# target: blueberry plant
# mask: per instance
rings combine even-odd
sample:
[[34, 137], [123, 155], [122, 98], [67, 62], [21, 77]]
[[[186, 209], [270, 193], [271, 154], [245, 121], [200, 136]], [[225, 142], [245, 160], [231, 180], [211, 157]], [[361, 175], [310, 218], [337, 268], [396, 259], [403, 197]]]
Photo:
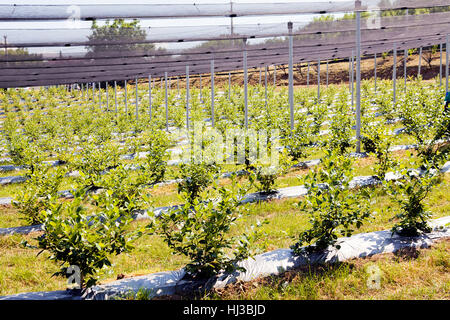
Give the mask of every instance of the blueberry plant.
[[[361, 227], [365, 219], [370, 216], [369, 204], [370, 194], [367, 189], [350, 190], [350, 182], [352, 178], [352, 159], [344, 157], [337, 152], [327, 151], [325, 156], [322, 161], [322, 166], [309, 172], [304, 179], [304, 185], [308, 189], [308, 193], [303, 201], [299, 204], [301, 209], [307, 211], [310, 215], [310, 228], [300, 233], [298, 240], [292, 247], [294, 253], [300, 255], [306, 252], [320, 251], [336, 244], [338, 236], [351, 236], [355, 228]], [[340, 245], [335, 245], [338, 250]]]
[[206, 188], [212, 184], [217, 177], [217, 175], [220, 171], [220, 167], [214, 164], [200, 163], [191, 162], [184, 164], [184, 163], [180, 165], [180, 169], [178, 177], [181, 180], [178, 184], [178, 193], [184, 195], [184, 199], [189, 203], [191, 203], [198, 198]]
[[49, 259], [56, 261], [60, 264], [60, 270], [54, 274], [69, 277], [68, 267], [77, 266], [80, 271], [80, 282], [81, 288], [92, 287], [98, 280], [99, 272], [105, 268], [111, 266], [111, 255], [117, 255], [124, 252], [129, 252], [133, 249], [132, 242], [142, 234], [140, 230], [132, 230], [128, 227], [132, 219], [120, 206], [116, 197], [112, 197], [112, 191], [107, 191], [106, 196], [97, 198], [99, 209], [95, 210], [94, 214], [88, 214], [87, 209], [83, 204], [85, 195], [82, 191], [75, 194], [75, 198], [70, 202], [56, 203], [44, 212], [44, 233], [37, 238], [39, 248], [50, 253]]
[[[242, 270], [236, 263], [252, 255], [252, 245], [260, 236], [257, 228], [239, 235], [234, 235], [231, 230], [237, 222], [243, 218], [243, 207], [239, 204], [246, 190], [241, 188], [234, 178], [231, 188], [220, 187], [214, 182], [210, 190], [218, 193], [218, 198], [210, 201], [203, 201], [207, 196], [193, 198], [191, 194], [183, 193], [181, 198], [185, 204], [163, 213], [152, 221], [148, 227], [150, 233], [160, 235], [174, 253], [183, 255], [188, 257], [190, 261], [185, 268], [188, 275], [196, 279], [204, 279], [216, 275], [221, 272], [231, 272], [237, 269]], [[211, 193], [206, 191], [205, 195]]]
[[[409, 168], [404, 164], [399, 166], [400, 179], [394, 180], [390, 180], [387, 184], [386, 189], [391, 198], [399, 207], [398, 211], [395, 217], [397, 220], [396, 224], [393, 226], [392, 231], [403, 236], [417, 236], [424, 232], [429, 232], [432, 230], [426, 221], [432, 216], [427, 209], [425, 201], [433, 186], [439, 180], [439, 173], [431, 164], [424, 163], [420, 171]], [[407, 164], [411, 166], [411, 161]]]
[[42, 224], [44, 218], [42, 212], [48, 209], [56, 203], [58, 198], [58, 191], [66, 171], [64, 167], [60, 167], [55, 169], [46, 164], [39, 164], [29, 176], [29, 179], [25, 182], [25, 186], [19, 192], [12, 202], [13, 205], [18, 211], [26, 222], [30, 225]]
[[388, 132], [384, 128], [380, 126], [367, 123], [363, 128], [363, 133], [361, 139], [365, 152], [375, 157], [376, 161], [373, 168], [374, 170], [375, 176], [378, 180], [383, 181], [388, 170], [396, 166], [397, 162], [393, 157], [390, 149], [393, 144], [393, 139], [392, 135]]

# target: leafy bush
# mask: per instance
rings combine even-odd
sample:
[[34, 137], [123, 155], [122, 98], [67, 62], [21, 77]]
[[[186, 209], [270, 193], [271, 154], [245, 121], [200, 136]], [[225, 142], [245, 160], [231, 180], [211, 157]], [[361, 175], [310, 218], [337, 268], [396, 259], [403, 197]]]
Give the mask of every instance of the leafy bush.
[[25, 183], [24, 188], [20, 190], [16, 198], [12, 202], [12, 204], [18, 211], [29, 225], [34, 225], [41, 224], [43, 221], [42, 211], [48, 209], [56, 203], [58, 196], [58, 190], [61, 183], [66, 172], [64, 168], [60, 167], [54, 170], [49, 166], [41, 163], [33, 172]]
[[252, 165], [254, 169], [250, 172], [249, 179], [252, 185], [256, 188], [258, 192], [270, 193], [276, 190], [276, 182], [278, 177], [286, 174], [291, 166], [291, 162], [287, 156], [285, 152], [281, 152], [279, 156], [279, 160], [278, 164], [268, 164], [262, 161], [257, 161]]
[[[292, 165], [292, 163], [288, 155], [288, 151], [285, 149], [279, 152], [277, 136], [273, 136], [263, 143], [262, 142], [261, 138], [256, 141], [256, 148], [250, 145], [255, 142], [251, 142], [249, 136], [246, 136], [245, 147], [245, 168], [252, 186], [253, 185], [259, 192], [265, 192], [269, 193], [275, 191], [276, 181], [279, 176], [285, 174]], [[259, 151], [259, 158], [257, 156]]]
[[295, 126], [294, 130], [290, 131], [285, 134], [285, 137], [282, 141], [283, 144], [288, 151], [288, 155], [291, 156], [293, 161], [297, 161], [303, 159], [307, 157], [309, 153], [307, 147], [310, 147], [313, 143], [313, 137], [311, 123], [307, 121], [305, 116], [304, 118], [300, 119], [299, 123]]
[[132, 175], [125, 165], [121, 164], [107, 173], [101, 177], [101, 185], [104, 190], [98, 194], [92, 196], [96, 205], [106, 204], [109, 202], [105, 201], [104, 197], [111, 197], [115, 199], [115, 205], [127, 214], [131, 214], [137, 210], [140, 210], [149, 205], [149, 195], [144, 192], [144, 183], [146, 183], [146, 177], [140, 174]]
[[8, 115], [4, 126], [5, 130], [6, 146], [14, 164], [18, 166], [25, 166], [32, 175], [36, 167], [45, 158], [45, 154], [39, 142], [31, 139], [24, 134], [17, 124], [16, 119]]
[[180, 170], [178, 178], [182, 180], [178, 183], [178, 194], [184, 194], [186, 199], [188, 203], [193, 203], [196, 198], [198, 198], [203, 191], [214, 182], [215, 176], [220, 172], [220, 168], [214, 164], [196, 163], [191, 162], [189, 163], [180, 165]]
[[364, 127], [364, 132], [361, 138], [362, 143], [365, 151], [376, 158], [376, 162], [374, 166], [375, 176], [378, 180], [384, 180], [386, 174], [388, 170], [396, 166], [397, 162], [393, 159], [391, 154], [390, 149], [393, 143], [393, 139], [391, 135], [379, 126], [375, 125], [368, 125]]
[[154, 184], [162, 181], [166, 172], [167, 164], [167, 150], [170, 144], [170, 140], [164, 132], [160, 131], [155, 131], [145, 134], [143, 140], [144, 141], [144, 145], [148, 147], [148, 153], [143, 164], [143, 169], [145, 176], [146, 174], [147, 183]]
[[[359, 228], [363, 223], [364, 219], [370, 216], [370, 212], [368, 208], [370, 196], [366, 189], [349, 190], [349, 183], [352, 178], [351, 174], [352, 170], [352, 160], [344, 157], [334, 152], [326, 151], [326, 156], [322, 162], [323, 166], [308, 173], [304, 179], [305, 186], [308, 190], [308, 193], [300, 204], [301, 210], [307, 210], [310, 214], [310, 218], [311, 228], [301, 233], [298, 238], [298, 242], [291, 247], [295, 254], [301, 255], [305, 252], [320, 251], [325, 249], [329, 246], [335, 244], [339, 235], [349, 237], [353, 232], [353, 227]], [[314, 244], [305, 248], [303, 246], [314, 242]]]
[[333, 150], [335, 150], [342, 155], [346, 153], [347, 149], [351, 147], [352, 126], [352, 122], [351, 118], [344, 113], [338, 112], [334, 117], [330, 125], [330, 138], [328, 142], [329, 147]]
[[448, 153], [437, 152], [437, 142], [442, 139], [448, 139], [450, 132], [450, 114], [447, 112], [443, 112], [438, 98], [429, 96], [423, 92], [427, 89], [417, 84], [410, 96], [412, 97], [400, 105], [400, 114], [404, 121], [402, 121], [406, 128], [407, 133], [414, 138], [417, 145], [418, 157], [422, 158], [424, 163], [428, 163], [437, 169]]
[[96, 189], [101, 187], [100, 182], [102, 178], [101, 175], [105, 173], [108, 170], [117, 166], [119, 162], [119, 156], [118, 147], [110, 143], [99, 146], [89, 143], [84, 143], [79, 154], [74, 156], [71, 164], [73, 169], [78, 170], [80, 174], [79, 182], [81, 187], [87, 187], [88, 190]]
[[404, 164], [400, 168], [401, 179], [396, 180], [392, 180], [388, 182], [386, 189], [392, 200], [400, 206], [400, 210], [395, 217], [401, 221], [396, 223], [392, 229], [393, 233], [397, 233], [403, 236], [416, 236], [423, 232], [430, 232], [431, 228], [427, 225], [427, 220], [431, 215], [426, 209], [424, 201], [431, 190], [433, 185], [438, 180], [438, 172], [428, 164], [422, 172], [409, 169]]
[[90, 287], [98, 281], [98, 274], [104, 267], [111, 266], [110, 254], [118, 255], [123, 252], [129, 252], [133, 247], [131, 242], [141, 235], [140, 231], [130, 231], [127, 227], [132, 219], [121, 210], [117, 204], [117, 199], [111, 196], [111, 191], [107, 191], [107, 196], [102, 198], [102, 209], [89, 216], [82, 204], [85, 192], [81, 191], [75, 195], [74, 201], [56, 204], [45, 212], [44, 227], [44, 234], [38, 238], [38, 245], [40, 249], [50, 252], [50, 260], [58, 261], [61, 265], [60, 270], [53, 275], [67, 276], [68, 267], [77, 266], [80, 270], [81, 288]]
[[217, 274], [222, 271], [231, 272], [237, 269], [236, 262], [248, 258], [252, 253], [252, 243], [261, 235], [254, 229], [237, 236], [232, 235], [232, 228], [243, 216], [243, 208], [238, 206], [245, 191], [233, 180], [231, 190], [214, 185], [213, 189], [218, 191], [220, 198], [213, 201], [201, 201], [197, 198], [191, 199], [190, 194], [184, 193], [182, 199], [187, 202], [180, 207], [171, 210], [154, 219], [148, 227], [151, 233], [159, 234], [171, 249], [175, 253], [187, 256], [190, 260], [185, 269], [190, 276], [199, 279], [203, 279]]

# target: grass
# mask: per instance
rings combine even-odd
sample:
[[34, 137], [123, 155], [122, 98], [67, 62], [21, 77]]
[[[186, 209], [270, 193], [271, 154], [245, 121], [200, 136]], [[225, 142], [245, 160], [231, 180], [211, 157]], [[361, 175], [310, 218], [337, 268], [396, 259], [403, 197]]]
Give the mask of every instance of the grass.
[[[363, 259], [354, 259], [340, 264], [324, 266], [311, 266], [287, 272], [279, 276], [268, 277], [245, 283], [241, 282], [230, 285], [223, 289], [216, 290], [203, 298], [209, 300], [320, 300], [365, 300], [392, 299], [397, 300], [428, 299], [450, 300], [450, 239], [448, 238], [433, 245], [431, 249], [411, 250], [404, 250], [394, 254], [382, 254]], [[372, 270], [375, 270], [375, 276], [371, 276]]]

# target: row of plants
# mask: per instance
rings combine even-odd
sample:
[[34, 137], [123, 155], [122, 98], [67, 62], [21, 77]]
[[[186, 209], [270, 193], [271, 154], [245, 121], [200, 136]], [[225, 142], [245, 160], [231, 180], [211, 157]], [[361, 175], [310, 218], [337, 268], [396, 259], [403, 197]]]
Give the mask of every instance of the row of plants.
[[[226, 187], [217, 182], [218, 167], [210, 164], [184, 164], [181, 175], [184, 179], [177, 187], [182, 204], [156, 216], [151, 216], [150, 221], [145, 227], [129, 228], [135, 211], [144, 207], [151, 208], [151, 194], [130, 190], [127, 179], [122, 180], [118, 189], [108, 188], [93, 196], [80, 189], [69, 202], [54, 202], [41, 211], [43, 218], [44, 232], [38, 239], [38, 248], [51, 252], [50, 259], [57, 261], [61, 266], [60, 275], [67, 275], [67, 268], [74, 265], [80, 267], [83, 288], [96, 284], [100, 271], [110, 265], [110, 256], [132, 251], [133, 241], [144, 234], [155, 234], [161, 237], [173, 253], [186, 256], [190, 262], [185, 267], [188, 279], [205, 280], [222, 272], [245, 271], [236, 264], [264, 249], [263, 235], [259, 227], [269, 221], [261, 221], [239, 235], [234, 235], [230, 231], [235, 224], [246, 217], [246, 206], [240, 202], [252, 184], [233, 176], [230, 184]], [[328, 249], [333, 246], [339, 249], [338, 237], [342, 236], [349, 237], [374, 215], [368, 208], [372, 200], [371, 189], [376, 187], [352, 189], [348, 185], [352, 178], [352, 159], [339, 154], [339, 149], [327, 152], [320, 167], [309, 172], [301, 181], [310, 191], [299, 203], [298, 213], [310, 215], [310, 228], [299, 234], [292, 247], [294, 254], [303, 255]], [[430, 215], [425, 203], [427, 195], [440, 178], [439, 173], [422, 157], [419, 161], [424, 169], [420, 173], [404, 167], [398, 168], [403, 177], [395, 181], [384, 182], [381, 187], [398, 203], [400, 209], [396, 216], [397, 221], [391, 230], [403, 236], [415, 236], [431, 230], [427, 222]]]
[[[129, 153], [135, 154], [146, 149], [141, 140], [141, 136], [158, 129], [164, 127], [163, 120], [153, 119], [150, 123], [148, 118], [142, 117], [138, 120], [129, 115], [109, 113], [100, 108], [94, 108], [87, 103], [77, 107], [48, 109], [46, 113], [36, 112], [31, 115], [26, 112], [18, 113], [9, 111], [3, 125], [6, 148], [14, 164], [32, 167], [39, 159], [32, 158], [30, 154], [37, 154], [43, 158], [55, 158], [65, 161], [81, 149], [93, 149], [100, 145], [109, 153], [123, 155]], [[307, 108], [307, 113], [295, 112], [296, 127], [293, 135], [288, 125], [288, 114], [284, 99], [285, 92], [276, 93], [272, 90], [269, 96], [271, 108], [266, 108], [261, 101], [261, 94], [256, 89], [250, 109], [250, 129], [263, 130], [279, 129], [284, 137], [283, 144], [289, 151], [295, 161], [304, 158], [310, 154], [314, 147], [327, 144], [331, 146], [338, 145], [343, 152], [353, 146], [353, 134], [354, 118], [349, 103], [348, 93], [345, 88], [339, 90], [331, 86], [320, 103], [316, 103], [313, 92], [306, 90], [296, 94], [296, 103]], [[241, 122], [239, 118], [242, 113], [242, 102], [236, 89], [230, 100], [222, 99], [216, 104], [217, 114], [225, 114], [229, 116], [217, 119], [216, 128], [223, 134], [227, 129], [240, 126]], [[372, 135], [370, 122], [375, 121], [368, 109], [377, 102], [380, 96], [387, 97], [383, 92], [389, 91], [389, 86], [380, 86], [376, 95], [365, 86], [362, 112], [363, 130], [363, 139]], [[433, 117], [436, 111], [435, 99], [428, 99], [423, 91], [427, 87], [419, 81], [409, 91], [416, 87], [424, 101], [423, 105], [429, 117]], [[383, 116], [391, 118], [394, 112], [398, 118], [412, 113], [406, 101], [395, 106], [391, 106], [389, 111], [382, 109]], [[199, 110], [199, 121], [208, 116], [208, 108], [203, 109], [203, 105], [192, 101], [191, 111]], [[184, 119], [184, 106], [171, 100], [170, 104], [171, 108], [176, 108], [176, 112], [170, 111], [171, 116], [177, 114]], [[328, 126], [331, 132], [326, 135], [319, 135], [320, 129]], [[414, 130], [417, 134], [414, 138], [423, 139], [427, 133]], [[433, 85], [431, 89], [438, 97], [441, 90]], [[14, 95], [14, 91], [8, 90], [4, 96]], [[329, 125], [324, 122], [332, 117], [333, 121]], [[331, 105], [335, 110], [335, 116], [331, 114]], [[228, 108], [239, 106], [240, 111]], [[57, 88], [50, 88], [52, 94]], [[306, 148], [299, 148], [302, 144]], [[155, 101], [155, 110], [158, 105]], [[164, 109], [159, 105], [159, 109]]]
[[[141, 164], [140, 174], [130, 175], [126, 163], [119, 161], [119, 147], [107, 133], [115, 130], [108, 126], [102, 127], [95, 120], [87, 134], [78, 134], [80, 139], [66, 139], [59, 147], [67, 149], [59, 155], [66, 163], [55, 170], [41, 163], [49, 155], [41, 150], [55, 151], [53, 144], [61, 138], [58, 134], [49, 139], [42, 139], [42, 134], [33, 134], [31, 122], [24, 121], [21, 125], [30, 127], [24, 135], [16, 121], [16, 114], [4, 123], [11, 156], [27, 167], [29, 179], [25, 184], [25, 191], [18, 198], [15, 204], [21, 213], [30, 219], [30, 223], [43, 222], [44, 233], [38, 238], [38, 247], [51, 253], [50, 258], [61, 264], [60, 275], [67, 275], [67, 268], [75, 265], [80, 267], [82, 288], [95, 284], [101, 270], [110, 265], [110, 256], [133, 250], [133, 242], [144, 234], [158, 234], [174, 253], [187, 256], [190, 262], [185, 266], [188, 276], [195, 279], [204, 279], [237, 268], [236, 262], [253, 255], [264, 247], [254, 247], [263, 237], [259, 227], [269, 221], [261, 221], [240, 236], [234, 236], [230, 231], [239, 220], [246, 218], [246, 206], [240, 202], [252, 187], [265, 192], [274, 191], [277, 177], [286, 173], [291, 161], [305, 159], [313, 146], [322, 148], [325, 155], [320, 166], [310, 171], [300, 182], [308, 188], [309, 193], [299, 204], [299, 214], [310, 213], [311, 227], [296, 237], [292, 246], [294, 254], [303, 254], [307, 251], [323, 250], [336, 243], [339, 236], [349, 236], [370, 218], [370, 189], [362, 188], [350, 190], [349, 184], [353, 177], [352, 170], [353, 161], [348, 155], [351, 145], [351, 110], [346, 100], [348, 96], [341, 92], [323, 103], [307, 105], [315, 121], [300, 113], [296, 115], [298, 121], [293, 132], [282, 125], [281, 130], [285, 148], [280, 167], [273, 169], [253, 161], [247, 150], [245, 164], [246, 174], [240, 177], [234, 176], [230, 185], [219, 184], [218, 178], [223, 170], [221, 165], [213, 162], [203, 163], [192, 162], [180, 165], [177, 177], [181, 179], [178, 186], [181, 205], [152, 218], [146, 227], [137, 229], [129, 227], [135, 214], [141, 210], [152, 211], [151, 187], [164, 179], [166, 171], [167, 149], [171, 143], [163, 132], [157, 129], [139, 131], [139, 136], [132, 137], [130, 146], [137, 152], [145, 144], [149, 153]], [[420, 92], [421, 103], [405, 101], [397, 106], [396, 116], [400, 116], [409, 136], [418, 144], [417, 160], [399, 168], [388, 152], [393, 140], [384, 126], [365, 126], [363, 142], [366, 151], [375, 156], [377, 162], [374, 171], [383, 189], [399, 203], [401, 210], [397, 216], [399, 222], [394, 225], [393, 232], [409, 236], [430, 231], [427, 221], [426, 196], [439, 178], [439, 168], [448, 157], [448, 145], [444, 142], [449, 136], [449, 115], [442, 112], [437, 99], [425, 99], [427, 92]], [[81, 176], [76, 181], [73, 201], [61, 201], [56, 195], [65, 173], [77, 169]], [[323, 121], [321, 114], [334, 102], [336, 113], [330, 124], [330, 139], [319, 139], [317, 123]], [[384, 181], [387, 170], [397, 171], [402, 178], [392, 181]], [[71, 154], [67, 152], [69, 140], [78, 142], [79, 152]], [[269, 128], [264, 119], [273, 121], [272, 117], [263, 115], [255, 126]], [[110, 121], [117, 120], [117, 115], [111, 115]], [[365, 118], [365, 124], [374, 118]], [[410, 171], [417, 167], [421, 171]]]

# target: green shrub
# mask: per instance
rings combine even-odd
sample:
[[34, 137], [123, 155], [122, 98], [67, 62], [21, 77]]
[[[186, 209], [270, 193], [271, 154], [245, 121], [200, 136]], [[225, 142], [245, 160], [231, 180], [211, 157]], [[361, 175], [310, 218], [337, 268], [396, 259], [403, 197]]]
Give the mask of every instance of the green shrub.
[[185, 268], [188, 275], [198, 279], [203, 279], [217, 274], [222, 271], [231, 272], [237, 269], [236, 262], [248, 258], [252, 253], [252, 244], [261, 234], [254, 229], [237, 236], [232, 235], [232, 228], [243, 216], [243, 206], [238, 206], [245, 191], [233, 180], [231, 190], [214, 185], [213, 189], [219, 191], [219, 199], [211, 201], [200, 201], [197, 197], [192, 200], [186, 192], [181, 198], [187, 202], [180, 207], [171, 210], [154, 219], [148, 227], [151, 233], [159, 234], [174, 253], [186, 256], [191, 260]]
[[352, 130], [352, 122], [351, 118], [344, 112], [338, 112], [334, 117], [330, 125], [330, 137], [328, 141], [328, 146], [333, 150], [337, 152], [342, 155], [346, 153], [348, 148], [352, 146], [351, 142]]
[[252, 185], [256, 188], [258, 192], [270, 193], [276, 190], [276, 182], [278, 177], [283, 175], [287, 173], [292, 164], [285, 152], [280, 152], [279, 156], [279, 160], [278, 164], [268, 164], [258, 160], [252, 165], [254, 169], [250, 172], [249, 179]]
[[417, 85], [411, 94], [411, 98], [404, 102], [400, 107], [400, 114], [403, 119], [403, 124], [405, 125], [407, 133], [414, 138], [417, 145], [418, 156], [423, 160], [423, 162], [438, 168], [442, 162], [448, 155], [448, 150], [445, 152], [437, 152], [437, 142], [442, 139], [448, 139], [450, 135], [450, 112], [442, 112], [441, 102], [438, 98], [425, 94], [425, 88]]
[[164, 132], [160, 131], [153, 131], [144, 135], [143, 142], [144, 142], [144, 146], [148, 147], [149, 154], [147, 155], [143, 164], [143, 170], [148, 184], [154, 184], [162, 181], [166, 172], [167, 166], [167, 150], [170, 145], [170, 140]]
[[20, 132], [15, 132], [11, 134], [6, 136], [6, 143], [7, 149], [9, 153], [14, 164], [18, 166], [23, 166], [28, 170], [27, 175], [31, 175], [35, 171], [37, 166], [44, 160], [46, 156], [44, 151], [39, 143], [35, 141], [32, 141]]
[[[326, 151], [326, 156], [322, 161], [322, 167], [313, 170], [308, 173], [304, 179], [304, 185], [308, 189], [308, 193], [300, 204], [301, 210], [307, 210], [310, 215], [311, 228], [301, 233], [298, 238], [298, 242], [291, 247], [295, 254], [301, 255], [305, 250], [308, 252], [325, 250], [328, 246], [335, 244], [339, 235], [349, 237], [353, 232], [353, 227], [359, 228], [363, 223], [364, 219], [370, 216], [370, 212], [368, 207], [370, 196], [366, 189], [349, 190], [349, 183], [352, 178], [352, 160], [344, 157], [334, 152]], [[303, 248], [304, 245], [313, 244], [314, 245]]]
[[99, 273], [103, 268], [111, 266], [110, 255], [117, 255], [123, 252], [129, 252], [133, 247], [131, 243], [140, 235], [140, 231], [131, 231], [127, 228], [132, 219], [129, 215], [125, 215], [123, 211], [119, 208], [117, 200], [107, 190], [107, 196], [102, 198], [101, 209], [96, 211], [94, 215], [88, 215], [86, 209], [82, 203], [84, 199], [84, 191], [79, 191], [73, 201], [56, 204], [45, 212], [44, 229], [44, 234], [38, 238], [38, 247], [51, 253], [49, 260], [57, 261], [60, 265], [60, 270], [54, 274], [68, 277], [67, 270], [70, 266], [77, 266], [80, 271], [80, 284], [82, 288], [89, 287], [97, 282]]
[[25, 182], [24, 186], [12, 202], [12, 205], [17, 209], [19, 213], [29, 225], [34, 225], [41, 224], [43, 221], [42, 211], [48, 209], [55, 204], [58, 198], [58, 190], [67, 171], [62, 167], [53, 170], [49, 165], [41, 164], [30, 174], [29, 179]]
[[81, 187], [85, 187], [89, 190], [95, 189], [101, 187], [101, 175], [105, 173], [108, 170], [117, 166], [119, 162], [119, 154], [118, 147], [109, 142], [99, 146], [89, 143], [84, 143], [81, 147], [80, 153], [74, 156], [72, 160], [71, 166], [74, 170], [78, 170], [80, 174], [79, 183]]
[[182, 179], [178, 184], [178, 193], [183, 194], [188, 203], [193, 203], [194, 200], [197, 199], [204, 190], [213, 183], [215, 178], [220, 171], [220, 169], [217, 165], [213, 164], [198, 163], [189, 162], [191, 163], [184, 163], [180, 165], [180, 170], [177, 178]]
[[375, 177], [379, 180], [383, 181], [388, 170], [396, 166], [397, 162], [392, 157], [392, 153], [389, 151], [393, 143], [393, 137], [381, 127], [376, 125], [367, 125], [364, 129], [364, 133], [361, 138], [362, 143], [366, 152], [371, 155], [375, 157], [376, 162], [373, 168], [374, 169]]
[[392, 229], [393, 233], [397, 233], [403, 236], [416, 236], [423, 232], [430, 232], [431, 228], [428, 226], [427, 221], [431, 215], [426, 209], [424, 201], [430, 192], [433, 185], [438, 179], [438, 172], [429, 165], [421, 172], [409, 169], [403, 164], [400, 168], [400, 172], [402, 176], [399, 180], [392, 180], [388, 182], [386, 187], [387, 193], [391, 196], [392, 200], [398, 204], [400, 208], [398, 213], [394, 216], [399, 220]]
[[147, 181], [145, 176], [138, 173], [134, 175], [127, 170], [126, 165], [121, 164], [111, 170], [106, 174], [101, 177], [100, 184], [104, 190], [98, 194], [92, 196], [96, 205], [100, 205], [109, 202], [102, 198], [107, 197], [111, 197], [115, 199], [115, 204], [119, 209], [127, 214], [131, 214], [137, 210], [148, 208], [149, 202], [149, 195], [145, 193], [144, 185]]
[[293, 131], [286, 132], [285, 137], [282, 141], [283, 145], [287, 150], [289, 155], [293, 161], [297, 161], [305, 158], [309, 155], [310, 149], [308, 149], [313, 143], [313, 136], [312, 131], [311, 122], [307, 121], [304, 116], [295, 127]]

